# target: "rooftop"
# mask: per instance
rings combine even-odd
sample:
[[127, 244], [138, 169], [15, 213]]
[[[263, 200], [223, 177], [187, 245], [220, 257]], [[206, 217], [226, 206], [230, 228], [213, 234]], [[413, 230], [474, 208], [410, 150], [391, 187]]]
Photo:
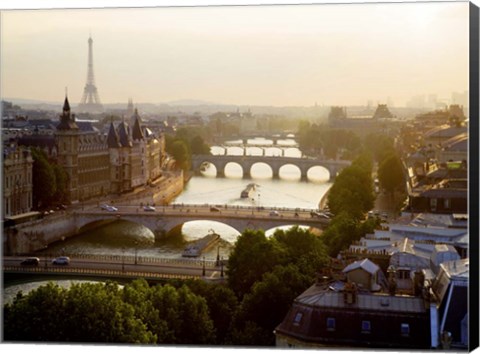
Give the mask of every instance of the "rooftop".
[[345, 308], [345, 307], [366, 310], [375, 310], [385, 312], [422, 313], [426, 312], [423, 299], [418, 297], [402, 295], [397, 295], [393, 296], [382, 293], [358, 292], [355, 303], [351, 304], [345, 304], [343, 291], [339, 291], [337, 287], [330, 287], [330, 283], [326, 285], [313, 285], [302, 294], [296, 298], [295, 303], [316, 307]]

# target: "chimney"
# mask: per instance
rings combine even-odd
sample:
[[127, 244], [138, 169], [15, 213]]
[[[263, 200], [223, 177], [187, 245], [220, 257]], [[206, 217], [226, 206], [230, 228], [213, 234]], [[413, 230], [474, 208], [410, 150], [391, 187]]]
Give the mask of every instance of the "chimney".
[[393, 296], [395, 295], [397, 289], [396, 276], [396, 270], [394, 266], [392, 265], [390, 265], [387, 270], [388, 278], [388, 290], [390, 295]]
[[420, 296], [423, 292], [425, 277], [424, 273], [420, 270], [416, 270], [414, 274], [414, 292], [415, 296]]
[[344, 302], [347, 304], [355, 304], [356, 302], [357, 291], [357, 287], [355, 283], [347, 282], [345, 285], [343, 292], [344, 292]]

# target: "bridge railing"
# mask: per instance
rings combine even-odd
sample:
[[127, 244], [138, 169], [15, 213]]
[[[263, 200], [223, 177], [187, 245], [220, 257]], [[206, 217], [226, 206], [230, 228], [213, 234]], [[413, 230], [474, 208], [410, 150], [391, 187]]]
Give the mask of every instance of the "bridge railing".
[[201, 278], [201, 275], [171, 274], [167, 273], [148, 272], [142, 271], [132, 271], [104, 269], [97, 269], [73, 267], [52, 267], [46, 268], [40, 267], [33, 267], [3, 266], [3, 272], [24, 273], [53, 274], [85, 275], [92, 276], [105, 276], [141, 278], [171, 279], [196, 279]]
[[[192, 266], [192, 267], [205, 265], [205, 267], [212, 268], [217, 267], [217, 263], [216, 260], [208, 259], [204, 260], [200, 258], [193, 259], [181, 258], [164, 258], [158, 257], [138, 256], [136, 257], [132, 255], [101, 255], [83, 254], [69, 253], [66, 255], [73, 259], [83, 259], [88, 260], [109, 261], [119, 263], [131, 264], [135, 264], [135, 259], [138, 265], [139, 264], [179, 265]], [[222, 262], [226, 265], [226, 259]]]

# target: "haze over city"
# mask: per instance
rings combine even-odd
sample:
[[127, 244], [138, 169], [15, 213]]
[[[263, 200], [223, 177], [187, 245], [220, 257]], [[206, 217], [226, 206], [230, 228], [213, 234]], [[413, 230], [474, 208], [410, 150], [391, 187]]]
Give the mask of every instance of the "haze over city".
[[393, 3], [381, 4], [217, 7], [53, 10], [24, 10], [2, 12], [1, 90], [3, 98], [33, 99], [54, 102], [61, 101], [66, 86], [71, 103], [76, 104], [81, 100], [87, 73], [88, 37], [93, 38], [93, 61], [96, 83], [103, 104], [125, 102], [131, 97], [137, 102], [157, 103], [188, 99], [227, 104], [287, 106], [336, 105], [364, 105], [368, 101], [385, 102], [390, 98], [397, 106], [403, 106], [413, 95], [433, 94], [449, 99], [452, 92], [465, 92], [468, 87], [468, 3]]

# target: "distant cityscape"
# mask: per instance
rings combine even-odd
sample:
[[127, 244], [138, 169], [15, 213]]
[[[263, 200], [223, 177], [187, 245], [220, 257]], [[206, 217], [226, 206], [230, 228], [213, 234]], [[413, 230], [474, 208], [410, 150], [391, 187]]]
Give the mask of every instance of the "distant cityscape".
[[[97, 88], [93, 68], [93, 38], [88, 39], [88, 73], [82, 97], [75, 107], [67, 92], [59, 94], [58, 102], [40, 102], [10, 98], [2, 100], [3, 178], [3, 271], [10, 281], [24, 275], [110, 278], [128, 283], [123, 289], [109, 293], [115, 304], [132, 301], [121, 316], [131, 315], [140, 325], [128, 335], [95, 333], [97, 342], [114, 343], [274, 346], [281, 348], [360, 348], [469, 350], [469, 270], [468, 193], [469, 91], [453, 92], [447, 99], [433, 94], [413, 96], [403, 108], [394, 104], [394, 98], [367, 101], [364, 106], [313, 104], [307, 107], [239, 106], [190, 100], [161, 103], [139, 103], [128, 97], [124, 103], [107, 104], [101, 101], [101, 88]], [[154, 234], [154, 242], [165, 241], [188, 221], [220, 222], [237, 228], [240, 233], [227, 260], [220, 257], [219, 235], [212, 230], [187, 245], [195, 260], [185, 260], [185, 252], [172, 260], [159, 253], [156, 257], [138, 257], [138, 240], [133, 244], [134, 253], [125, 258], [125, 245], [101, 255], [66, 252], [50, 261], [48, 247], [79, 237], [80, 230], [92, 230], [125, 221], [145, 226]], [[271, 179], [280, 179], [280, 165], [287, 161], [301, 172], [295, 183], [309, 183], [307, 171], [316, 163], [328, 173], [328, 191], [315, 208], [261, 206], [251, 172], [257, 159], [272, 171]], [[212, 203], [207, 195], [203, 204], [175, 203], [195, 177], [205, 179], [204, 170], [214, 166], [217, 174], [211, 180], [226, 179], [227, 162], [234, 162], [249, 182], [245, 197], [249, 204]], [[84, 335], [69, 327], [63, 332], [64, 338], [47, 336], [58, 330], [33, 330], [23, 324], [33, 312], [37, 324], [48, 311], [33, 311], [21, 296], [6, 306], [6, 341], [76, 341]], [[267, 148], [256, 146], [261, 152], [254, 156], [247, 152], [254, 137], [267, 137], [280, 154], [267, 157]], [[300, 156], [288, 159], [278, 140], [292, 140]], [[185, 307], [193, 311], [192, 324], [171, 320], [174, 312], [186, 314]], [[265, 238], [265, 229], [284, 223], [292, 228]], [[202, 252], [215, 243], [218, 258], [206, 260]], [[242, 153], [229, 156], [228, 144], [233, 140]], [[213, 158], [212, 146], [224, 148], [223, 154]], [[68, 318], [72, 307], [57, 309]], [[174, 297], [177, 307], [164, 305]]]

